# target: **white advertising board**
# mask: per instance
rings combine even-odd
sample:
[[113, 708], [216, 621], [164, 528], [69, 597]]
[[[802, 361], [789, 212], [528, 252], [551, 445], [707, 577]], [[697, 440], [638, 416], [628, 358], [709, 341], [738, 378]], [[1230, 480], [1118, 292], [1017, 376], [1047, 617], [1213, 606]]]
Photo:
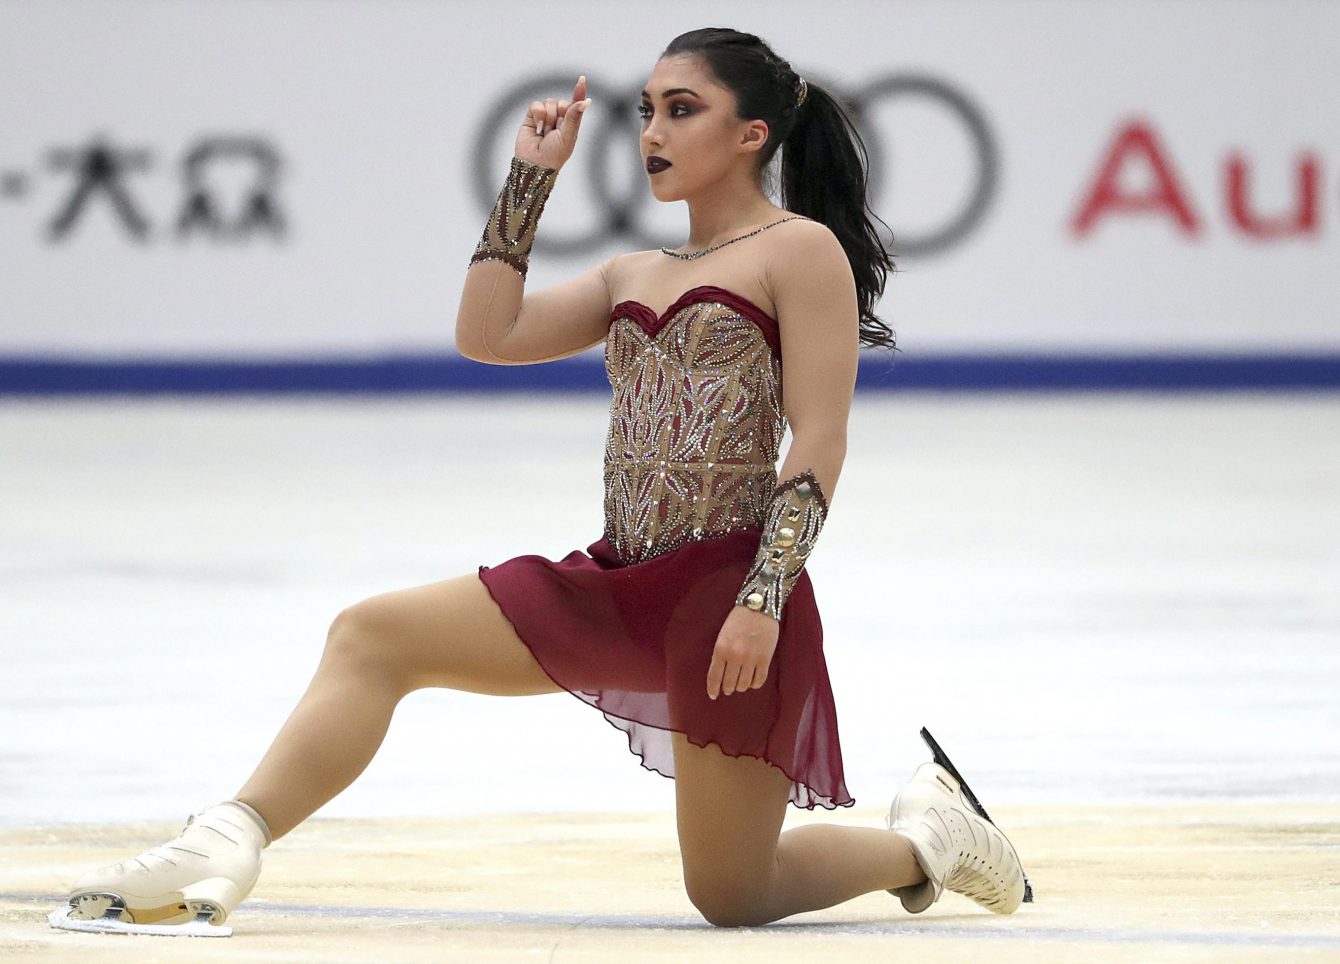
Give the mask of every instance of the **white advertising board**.
[[270, 358], [387, 352], [451, 353], [456, 301], [468, 259], [505, 171], [515, 127], [534, 95], [566, 95], [579, 72], [587, 74], [594, 109], [545, 213], [528, 283], [532, 289], [562, 280], [618, 251], [684, 243], [686, 208], [652, 199], [638, 165], [636, 97], [663, 45], [683, 30], [719, 23], [758, 33], [803, 74], [857, 103], [871, 153], [871, 203], [892, 229], [900, 271], [891, 278], [879, 311], [907, 352], [1313, 352], [1339, 352], [1340, 166], [1340, 5], [1299, 0], [1147, 2], [695, 2], [652, 7], [619, 2], [391, 3], [375, 0], [44, 2], [0, 3], [0, 356]]

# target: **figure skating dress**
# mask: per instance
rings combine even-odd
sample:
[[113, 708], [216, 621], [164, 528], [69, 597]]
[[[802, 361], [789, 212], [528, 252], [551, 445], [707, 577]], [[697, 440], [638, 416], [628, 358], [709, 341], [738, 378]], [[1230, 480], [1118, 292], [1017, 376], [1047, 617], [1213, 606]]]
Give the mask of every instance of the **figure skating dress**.
[[701, 285], [683, 294], [660, 316], [636, 300], [613, 306], [605, 348], [605, 368], [613, 392], [604, 461], [604, 533], [599, 540], [556, 561], [531, 553], [479, 568], [479, 577], [546, 673], [561, 687], [602, 712], [609, 722], [626, 733], [630, 748], [648, 769], [673, 778], [672, 729], [700, 747], [715, 743], [726, 755], [761, 757], [792, 780], [789, 802], [804, 808], [852, 805], [844, 780], [836, 712], [822, 647], [822, 627], [808, 570], [802, 570], [781, 612], [778, 643], [764, 686], [709, 699], [706, 682], [717, 636], [755, 559], [777, 480], [776, 464], [786, 423], [782, 394], [780, 333], [777, 322], [750, 301], [722, 288]]

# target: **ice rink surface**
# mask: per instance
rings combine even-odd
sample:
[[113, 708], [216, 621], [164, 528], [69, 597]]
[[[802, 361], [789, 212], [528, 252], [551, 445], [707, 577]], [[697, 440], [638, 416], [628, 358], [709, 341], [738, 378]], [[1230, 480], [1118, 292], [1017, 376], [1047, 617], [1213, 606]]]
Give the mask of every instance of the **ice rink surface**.
[[[928, 726], [990, 805], [1340, 799], [1340, 395], [858, 395], [853, 408], [847, 458], [823, 535], [810, 560], [839, 714], [848, 785], [860, 806], [883, 805], [926, 755], [916, 730]], [[0, 405], [0, 816], [5, 825], [177, 820], [238, 790], [307, 685], [333, 618], [345, 605], [382, 591], [448, 578], [528, 552], [557, 559], [598, 539], [603, 528], [601, 470], [608, 396], [438, 396], [418, 399], [7, 401]], [[357, 782], [318, 813], [330, 817], [550, 811], [655, 811], [673, 807], [672, 782], [640, 768], [620, 733], [568, 694], [510, 700], [428, 689], [402, 702], [380, 754]]]

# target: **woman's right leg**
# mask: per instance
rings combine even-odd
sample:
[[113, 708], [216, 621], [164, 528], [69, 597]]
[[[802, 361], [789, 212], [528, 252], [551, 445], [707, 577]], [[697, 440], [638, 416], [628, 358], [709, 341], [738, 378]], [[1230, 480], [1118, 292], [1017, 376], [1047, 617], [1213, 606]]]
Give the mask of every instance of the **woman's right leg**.
[[235, 796], [256, 809], [268, 824], [274, 840], [286, 834], [354, 781], [368, 765], [383, 741], [396, 705], [409, 692], [431, 686], [495, 695], [530, 695], [563, 691], [543, 671], [492, 598], [477, 572], [427, 585], [373, 596], [339, 613], [330, 629], [325, 648], [311, 683], [250, 778]]

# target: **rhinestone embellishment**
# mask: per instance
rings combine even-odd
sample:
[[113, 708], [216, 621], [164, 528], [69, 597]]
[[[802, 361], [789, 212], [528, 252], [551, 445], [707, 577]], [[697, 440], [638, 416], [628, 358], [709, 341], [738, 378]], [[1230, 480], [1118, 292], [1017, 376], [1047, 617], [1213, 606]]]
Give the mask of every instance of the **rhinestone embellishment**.
[[[761, 528], [776, 482], [776, 464], [786, 424], [782, 403], [781, 364], [756, 323], [729, 305], [714, 301], [686, 305], [652, 338], [631, 318], [613, 318], [606, 344], [606, 368], [612, 391], [604, 470], [606, 537], [624, 563], [639, 562], [697, 540], [715, 538], [746, 528]], [[646, 350], [651, 340], [660, 350], [653, 354]]]
[[812, 220], [799, 215], [793, 215], [778, 220], [726, 241], [697, 252], [685, 253], [675, 252], [664, 246], [659, 249], [665, 254], [683, 260], [694, 260], [720, 248], [752, 236], [779, 224], [795, 219]]
[[556, 181], [557, 169], [540, 166], [513, 155], [506, 179], [493, 208], [483, 233], [466, 268], [484, 260], [499, 260], [513, 268], [524, 281], [528, 271], [529, 255], [533, 246], [538, 221]]
[[[735, 601], [780, 619], [782, 610], [799, 576], [821, 530], [827, 514], [827, 503], [814, 472], [807, 470], [779, 485], [773, 495], [764, 524], [759, 550]], [[762, 596], [762, 603], [756, 606], [751, 602], [755, 596]], [[783, 520], [790, 521], [799, 517], [792, 525], [783, 525]]]

